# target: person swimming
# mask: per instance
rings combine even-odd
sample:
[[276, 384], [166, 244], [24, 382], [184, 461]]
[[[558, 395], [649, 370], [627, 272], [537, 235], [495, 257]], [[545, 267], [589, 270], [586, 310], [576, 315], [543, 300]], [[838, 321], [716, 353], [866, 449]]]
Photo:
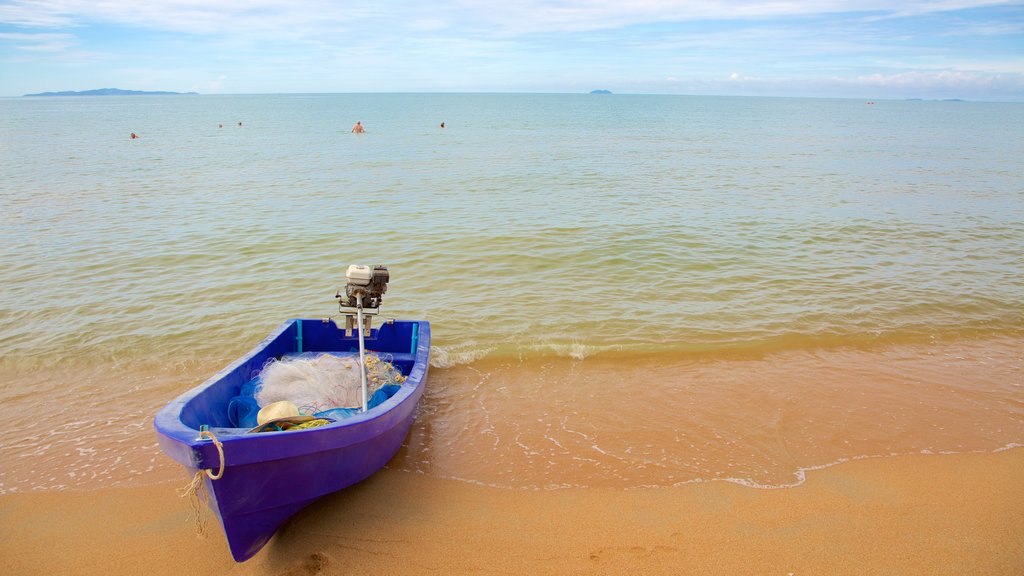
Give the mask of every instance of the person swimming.
[[357, 121], [355, 125], [353, 127], [351, 131], [353, 133], [358, 133], [356, 134], [364, 133], [365, 131], [364, 127], [361, 125], [361, 121]]

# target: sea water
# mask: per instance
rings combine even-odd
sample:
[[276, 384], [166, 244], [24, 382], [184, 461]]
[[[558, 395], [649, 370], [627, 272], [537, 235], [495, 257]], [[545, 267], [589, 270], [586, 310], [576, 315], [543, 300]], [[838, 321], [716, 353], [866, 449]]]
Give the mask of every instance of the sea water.
[[[386, 316], [430, 320], [433, 336], [431, 377], [412, 434], [390, 467], [506, 488], [658, 487], [719, 478], [757, 486], [793, 486], [808, 469], [857, 458], [906, 453], [992, 451], [1024, 442], [1024, 104], [1000, 103], [613, 95], [443, 94], [309, 95], [0, 98], [0, 417], [0, 492], [118, 485], [177, 478], [176, 465], [159, 453], [151, 423], [158, 408], [244, 353], [286, 318], [337, 316], [335, 297], [348, 263], [388, 264], [392, 280], [382, 308]], [[366, 133], [349, 132], [360, 120]]]

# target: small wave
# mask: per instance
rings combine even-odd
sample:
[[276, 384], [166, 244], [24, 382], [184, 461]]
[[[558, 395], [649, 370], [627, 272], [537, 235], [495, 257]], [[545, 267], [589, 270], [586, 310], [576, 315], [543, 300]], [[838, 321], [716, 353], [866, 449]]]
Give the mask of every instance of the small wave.
[[875, 460], [887, 458], [918, 455], [931, 456], [935, 455], [940, 456], [966, 454], [993, 454], [1007, 451], [1016, 448], [1024, 447], [1024, 444], [1010, 443], [992, 450], [974, 450], [962, 451], [943, 450], [937, 451], [926, 449], [915, 451], [873, 455], [861, 455], [843, 458], [824, 464], [798, 468], [794, 473], [797, 479], [794, 483], [772, 484], [766, 484], [758, 483], [748, 479], [732, 478], [713, 479], [709, 480], [699, 479], [695, 481], [706, 481], [721, 480], [751, 488], [770, 490], [791, 488], [803, 485], [807, 480], [807, 473], [826, 469], [843, 464], [863, 460]]
[[440, 368], [451, 368], [457, 366], [471, 364], [486, 357], [494, 348], [485, 346], [475, 347], [471, 342], [463, 345], [447, 347], [441, 346], [432, 346], [431, 350], [430, 363], [431, 367]]
[[[484, 360], [508, 359], [521, 361], [528, 358], [539, 361], [563, 358], [579, 361], [600, 359], [649, 359], [653, 361], [659, 358], [706, 360], [758, 359], [770, 355], [798, 352], [817, 353], [828, 351], [877, 351], [900, 346], [931, 346], [962, 342], [988, 341], [993, 342], [1016, 342], [1021, 336], [1020, 330], [962, 330], [939, 333], [923, 330], [908, 330], [871, 333], [828, 331], [814, 333], [782, 332], [767, 334], [728, 334], [712, 337], [702, 334], [679, 334], [675, 337], [658, 332], [659, 339], [638, 337], [609, 340], [608, 335], [596, 334], [586, 340], [563, 334], [551, 334], [546, 337], [517, 334], [491, 333], [461, 342], [456, 339], [439, 337], [432, 348], [431, 367], [449, 368]], [[444, 332], [439, 328], [435, 334]]]
[[568, 342], [545, 341], [521, 345], [505, 345], [468, 342], [464, 344], [451, 346], [431, 346], [431, 366], [437, 368], [449, 368], [466, 365], [486, 359], [513, 358], [520, 360], [527, 358], [541, 359], [548, 358], [567, 358], [578, 361], [593, 357], [625, 351], [623, 346], [590, 344], [576, 340]]
[[[877, 460], [913, 456], [938, 456], [972, 454], [993, 454], [1007, 451], [1016, 448], [1024, 448], [1024, 444], [1011, 443], [993, 450], [944, 451], [936, 452], [927, 450], [871, 455], [862, 455], [840, 458], [829, 463], [800, 467], [792, 472], [795, 481], [778, 483], [763, 483], [749, 478], [729, 477], [695, 477], [671, 483], [643, 483], [632, 485], [620, 486], [619, 489], [627, 491], [658, 490], [668, 488], [677, 488], [695, 484], [722, 482], [730, 483], [757, 490], [781, 490], [799, 487], [807, 482], [809, 473], [828, 469], [843, 464], [865, 460]], [[421, 469], [411, 471], [429, 476], [485, 487], [507, 490], [532, 491], [554, 491], [572, 489], [588, 489], [596, 487], [585, 481], [567, 481], [536, 483], [513, 483], [497, 481], [489, 481], [457, 475], [449, 475], [423, 472]]]
[[1012, 449], [1024, 447], [1024, 444], [1012, 442], [994, 450], [993, 452], [1000, 452], [1007, 451]]
[[570, 342], [564, 343], [553, 342], [544, 344], [534, 347], [543, 350], [548, 350], [560, 357], [568, 357], [577, 360], [583, 360], [589, 356], [596, 354], [609, 349], [609, 347], [605, 347], [584, 343], [578, 340], [574, 340]]

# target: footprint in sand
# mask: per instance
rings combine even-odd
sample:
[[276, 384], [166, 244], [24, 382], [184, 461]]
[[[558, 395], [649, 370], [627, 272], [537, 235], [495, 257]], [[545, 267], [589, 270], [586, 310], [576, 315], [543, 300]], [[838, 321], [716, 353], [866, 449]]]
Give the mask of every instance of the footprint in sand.
[[330, 564], [330, 560], [328, 556], [322, 553], [318, 552], [312, 554], [300, 563], [283, 573], [278, 576], [307, 576], [319, 574]]

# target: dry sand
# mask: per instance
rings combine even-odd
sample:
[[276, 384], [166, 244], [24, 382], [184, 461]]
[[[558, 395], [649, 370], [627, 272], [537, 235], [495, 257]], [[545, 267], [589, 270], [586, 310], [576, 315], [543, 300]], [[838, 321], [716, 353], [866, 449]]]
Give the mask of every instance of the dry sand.
[[318, 574], [775, 574], [1024, 575], [1024, 448], [991, 454], [918, 455], [856, 461], [809, 473], [803, 486], [767, 491], [719, 482], [650, 490], [576, 489], [536, 492], [495, 489], [386, 469], [360, 485], [320, 500], [288, 522], [262, 552], [245, 564], [235, 564], [212, 517], [207, 537], [196, 536], [186, 501], [177, 496], [178, 484], [89, 492], [54, 492], [0, 496], [0, 559], [7, 574], [285, 575]]

